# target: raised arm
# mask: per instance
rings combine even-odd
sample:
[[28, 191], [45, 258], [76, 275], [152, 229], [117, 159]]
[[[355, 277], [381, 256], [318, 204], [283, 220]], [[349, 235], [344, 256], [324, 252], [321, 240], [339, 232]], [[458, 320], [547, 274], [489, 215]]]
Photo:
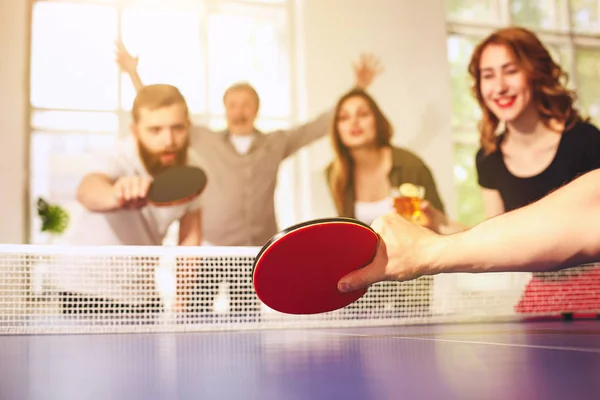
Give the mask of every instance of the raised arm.
[[133, 85], [137, 92], [139, 90], [144, 86], [137, 70], [138, 62], [138, 57], [134, 57], [130, 54], [128, 52], [122, 42], [116, 42], [116, 60], [120, 68], [129, 75]]
[[[274, 140], [284, 139], [286, 143], [286, 147], [285, 156], [287, 157], [293, 154], [301, 148], [323, 137], [329, 133], [331, 123], [333, 119], [333, 110], [331, 109], [319, 115], [316, 119], [289, 130], [276, 132], [273, 136]], [[374, 55], [368, 54], [362, 54], [357, 62], [353, 64], [354, 76], [354, 86], [365, 90], [371, 85], [373, 81], [383, 70], [378, 59]]]
[[385, 280], [405, 281], [424, 275], [459, 272], [470, 273], [499, 272], [536, 272], [560, 270], [600, 260], [600, 170], [595, 170], [584, 175], [533, 204], [492, 218], [469, 230], [452, 235], [440, 236], [422, 227], [414, 225], [395, 215], [389, 215], [376, 220], [373, 226], [383, 239], [377, 255], [372, 263], [340, 280], [340, 290], [351, 290]]

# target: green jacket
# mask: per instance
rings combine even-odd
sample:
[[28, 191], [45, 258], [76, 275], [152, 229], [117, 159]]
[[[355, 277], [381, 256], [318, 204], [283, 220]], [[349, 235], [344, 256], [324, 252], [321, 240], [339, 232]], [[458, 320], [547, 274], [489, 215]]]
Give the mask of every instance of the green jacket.
[[[391, 186], [397, 188], [403, 183], [410, 183], [425, 187], [425, 199], [429, 201], [434, 207], [443, 212], [446, 212], [443, 203], [439, 195], [435, 181], [432, 174], [427, 166], [418, 156], [407, 150], [396, 147], [392, 147], [392, 167], [390, 171], [389, 178]], [[337, 210], [339, 216], [353, 218], [355, 218], [354, 212], [355, 198], [354, 182], [351, 178], [348, 187], [345, 196], [342, 210]], [[332, 189], [331, 180], [331, 175], [332, 163], [326, 169], [326, 176], [330, 193]]]

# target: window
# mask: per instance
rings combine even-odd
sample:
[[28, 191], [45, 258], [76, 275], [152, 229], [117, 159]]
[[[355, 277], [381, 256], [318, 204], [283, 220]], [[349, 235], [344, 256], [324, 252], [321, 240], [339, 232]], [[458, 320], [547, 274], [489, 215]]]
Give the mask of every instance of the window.
[[453, 119], [452, 123], [455, 157], [454, 175], [459, 205], [458, 216], [462, 222], [470, 225], [482, 221], [485, 217], [474, 161], [474, 157], [479, 147], [477, 125], [480, 112], [470, 90], [471, 83], [467, 71], [467, 65], [475, 44], [497, 28], [509, 25], [520, 25], [535, 31], [570, 76], [569, 86], [577, 91], [580, 110], [591, 117], [594, 123], [600, 122], [600, 39], [596, 38], [600, 30], [600, 0], [595, 0], [446, 0], [448, 27], [448, 56], [451, 70]]
[[[130, 53], [139, 56], [138, 72], [145, 84], [160, 83], [167, 82], [179, 88], [185, 97], [191, 112], [197, 114], [206, 112], [206, 58], [204, 54], [201, 35], [201, 19], [198, 13], [188, 9], [175, 9], [171, 10], [127, 7], [122, 11], [122, 40]], [[121, 105], [124, 110], [130, 111], [135, 97], [135, 90], [128, 77], [123, 73]], [[156, 29], [161, 26], [167, 29]]]
[[[76, 189], [81, 177], [80, 172], [90, 168], [89, 162], [97, 152], [108, 151], [114, 147], [117, 135], [115, 131], [108, 134], [95, 132], [77, 133], [58, 133], [51, 131], [33, 131], [30, 143], [30, 170], [32, 178], [30, 185], [30, 195], [33, 200], [30, 211], [36, 217], [36, 199], [42, 197], [50, 202], [60, 204], [69, 214], [71, 219], [75, 219], [83, 210], [75, 198]], [[30, 241], [34, 243], [45, 243], [48, 238], [40, 233], [41, 223], [38, 218], [32, 218]], [[57, 238], [59, 243], [61, 238]]]
[[115, 7], [104, 5], [90, 5], [67, 3], [39, 2], [34, 5], [33, 14], [31, 68], [31, 104], [34, 108], [51, 109], [102, 110], [115, 110], [118, 105], [118, 68], [114, 61], [113, 44], [116, 38], [118, 15]]
[[[81, 211], [75, 199], [75, 189], [82, 171], [94, 152], [110, 150], [119, 136], [127, 133], [135, 90], [127, 75], [120, 73], [114, 57], [116, 40], [121, 40], [132, 55], [139, 56], [138, 70], [144, 83], [169, 83], [179, 87], [189, 103], [193, 121], [217, 130], [225, 127], [222, 103], [223, 92], [228, 85], [238, 81], [248, 81], [256, 87], [261, 97], [261, 111], [257, 126], [265, 131], [289, 127], [292, 120], [292, 105], [290, 56], [289, 7], [286, 0], [183, 0], [168, 2], [155, 2], [124, 0], [73, 0], [69, 2], [48, 0], [33, 2], [31, 57], [31, 157], [31, 212], [30, 242], [39, 243], [46, 239], [39, 232], [39, 222], [36, 216], [35, 202], [39, 196], [62, 205], [75, 217]], [[289, 214], [293, 212], [290, 190], [277, 190], [278, 213]], [[176, 243], [177, 230], [173, 228], [165, 243]], [[291, 176], [293, 171], [284, 170], [280, 175]]]
[[225, 90], [232, 82], [251, 81], [261, 97], [261, 117], [285, 118], [291, 114], [290, 93], [290, 85], [288, 53], [282, 45], [288, 39], [280, 35], [286, 31], [286, 14], [283, 9], [274, 9], [268, 8], [259, 13], [250, 14], [248, 7], [223, 7], [217, 12], [209, 15], [207, 23], [208, 37], [208, 66], [211, 77], [209, 88], [211, 113], [223, 113], [222, 97]]

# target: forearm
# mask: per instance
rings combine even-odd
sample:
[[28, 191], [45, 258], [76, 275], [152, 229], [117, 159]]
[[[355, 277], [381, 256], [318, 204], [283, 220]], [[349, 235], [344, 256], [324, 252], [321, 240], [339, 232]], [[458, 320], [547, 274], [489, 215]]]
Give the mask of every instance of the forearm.
[[443, 235], [449, 235], [465, 231], [469, 229], [469, 227], [457, 221], [453, 221], [448, 218], [444, 223], [444, 224], [439, 227], [439, 233]]
[[99, 174], [90, 174], [83, 179], [77, 191], [77, 199], [87, 210], [94, 212], [107, 212], [112, 211], [118, 208], [118, 204], [116, 196], [113, 189], [113, 182], [106, 176]]
[[129, 73], [130, 78], [135, 89], [138, 91], [142, 88], [144, 87], [144, 85], [136, 69], [135, 71]]
[[293, 129], [280, 132], [284, 135], [286, 143], [286, 147], [285, 158], [295, 153], [300, 149], [327, 135], [330, 129], [330, 125], [333, 118], [333, 110], [328, 110], [312, 120]]
[[440, 237], [430, 252], [432, 258], [429, 262], [432, 273], [461, 272], [477, 273], [482, 272], [522, 271], [529, 272], [557, 270], [596, 261], [600, 258], [600, 177], [600, 169], [583, 176], [538, 202], [521, 209], [492, 218], [467, 231], [447, 236]]
[[197, 209], [187, 213], [181, 218], [179, 226], [179, 236], [178, 241], [180, 246], [200, 246], [202, 242], [202, 236], [203, 232], [202, 227], [202, 209]]

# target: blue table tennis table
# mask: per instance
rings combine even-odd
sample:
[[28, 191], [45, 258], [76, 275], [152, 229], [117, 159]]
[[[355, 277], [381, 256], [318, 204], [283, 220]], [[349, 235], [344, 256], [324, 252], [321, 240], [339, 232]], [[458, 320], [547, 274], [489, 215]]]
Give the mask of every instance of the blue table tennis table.
[[[363, 298], [342, 310], [306, 318], [282, 315], [260, 308], [239, 316], [236, 312], [257, 302], [251, 286], [251, 264], [258, 249], [201, 248], [197, 249], [142, 248], [68, 248], [36, 246], [4, 246], [0, 248], [0, 400], [63, 400], [312, 399], [525, 400], [600, 399], [600, 301], [600, 288], [597, 269], [534, 277], [520, 274], [500, 274], [478, 277], [451, 275], [402, 283], [386, 282], [373, 286]], [[109, 315], [111, 308], [89, 308], [90, 316], [63, 315], [60, 302], [64, 281], [106, 291], [111, 295], [140, 300], [146, 296], [159, 296], [165, 305], [173, 288], [172, 263], [181, 256], [198, 263], [192, 266], [206, 282], [199, 295], [213, 307], [182, 317], [166, 306], [149, 315]], [[230, 304], [212, 286], [229, 281]], [[575, 312], [574, 320], [562, 320], [556, 310]], [[581, 312], [593, 314], [582, 319]]]
[[581, 321], [550, 321], [478, 324], [450, 324], [390, 327], [177, 333], [138, 333], [83, 335], [13, 335], [0, 337], [0, 400], [68, 400], [257, 399], [458, 399], [521, 400], [598, 399], [600, 395], [600, 320]]

